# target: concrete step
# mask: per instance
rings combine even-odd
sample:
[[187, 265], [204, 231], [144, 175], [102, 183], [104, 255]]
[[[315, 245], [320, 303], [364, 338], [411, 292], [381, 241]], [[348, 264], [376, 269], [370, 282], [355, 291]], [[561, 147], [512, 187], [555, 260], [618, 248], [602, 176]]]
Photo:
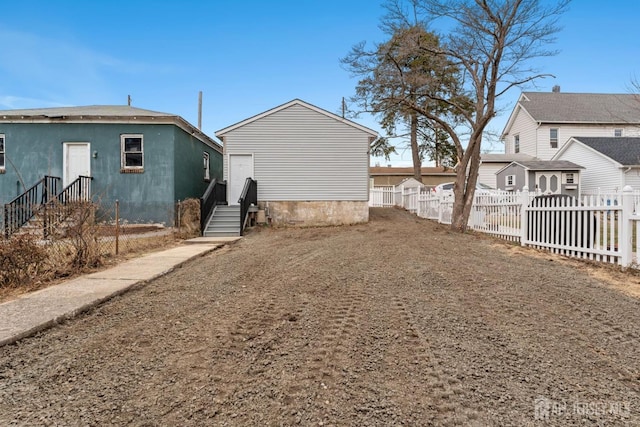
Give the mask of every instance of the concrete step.
[[234, 222], [235, 223], [210, 223], [206, 228], [206, 230], [222, 230], [220, 229], [229, 230], [239, 230], [239, 227], [240, 228], [238, 223]]
[[209, 221], [209, 222], [203, 233], [203, 237], [225, 237], [240, 236], [240, 206], [217, 205], [213, 216]]
[[240, 218], [240, 214], [236, 212], [216, 212], [213, 217], [214, 218], [235, 218], [239, 219]]
[[239, 231], [234, 232], [226, 231], [208, 231], [208, 230], [203, 233], [203, 237], [233, 237], [240, 236], [240, 235]]
[[239, 223], [240, 219], [240, 216], [219, 216], [217, 215], [212, 218], [210, 222], [213, 223], [232, 223], [234, 222]]

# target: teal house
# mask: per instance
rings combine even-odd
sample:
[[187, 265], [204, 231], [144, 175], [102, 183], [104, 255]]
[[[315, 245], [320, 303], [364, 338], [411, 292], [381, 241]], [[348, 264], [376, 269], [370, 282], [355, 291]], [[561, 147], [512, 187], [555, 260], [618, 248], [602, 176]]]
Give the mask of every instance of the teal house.
[[103, 205], [112, 204], [119, 199], [121, 218], [130, 223], [159, 223], [169, 226], [173, 225], [176, 201], [201, 197], [212, 180], [223, 178], [222, 146], [179, 116], [127, 106], [87, 106], [0, 111], [0, 206], [6, 204], [46, 176], [58, 177], [64, 187], [80, 176], [91, 176], [91, 194], [94, 200]]

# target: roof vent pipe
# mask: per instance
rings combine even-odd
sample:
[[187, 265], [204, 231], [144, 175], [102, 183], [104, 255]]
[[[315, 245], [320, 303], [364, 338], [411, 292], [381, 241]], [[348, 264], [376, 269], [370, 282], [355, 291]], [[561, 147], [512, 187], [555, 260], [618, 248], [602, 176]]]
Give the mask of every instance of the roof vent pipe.
[[559, 85], [554, 85], [552, 89], [552, 92], [555, 93], [560, 93], [561, 89]]

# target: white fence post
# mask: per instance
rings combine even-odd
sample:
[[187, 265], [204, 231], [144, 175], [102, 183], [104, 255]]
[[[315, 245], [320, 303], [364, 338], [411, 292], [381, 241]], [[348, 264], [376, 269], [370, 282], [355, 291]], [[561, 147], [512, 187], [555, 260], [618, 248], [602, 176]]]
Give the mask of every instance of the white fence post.
[[634, 204], [633, 189], [628, 185], [623, 188], [622, 201], [622, 207], [618, 239], [620, 258], [620, 264], [624, 269], [630, 266], [632, 262], [633, 249], [632, 244], [632, 228], [631, 217], [634, 211]]
[[528, 214], [527, 209], [529, 201], [529, 190], [528, 186], [524, 186], [520, 194], [520, 201], [521, 205], [520, 210], [520, 233], [521, 231], [520, 240], [521, 246], [525, 246], [525, 242], [528, 236], [528, 227], [529, 229], [528, 220]]

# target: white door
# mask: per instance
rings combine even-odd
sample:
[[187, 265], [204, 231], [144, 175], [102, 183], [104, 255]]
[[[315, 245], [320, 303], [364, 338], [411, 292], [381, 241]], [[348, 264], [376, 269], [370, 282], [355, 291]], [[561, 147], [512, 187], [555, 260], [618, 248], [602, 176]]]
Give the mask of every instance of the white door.
[[228, 195], [228, 205], [237, 205], [245, 184], [246, 178], [253, 177], [253, 156], [244, 154], [240, 155], [234, 154], [229, 154], [229, 164]]
[[79, 176], [90, 176], [90, 143], [64, 143], [63, 148], [63, 186], [65, 187], [74, 181]]
[[540, 172], [536, 174], [536, 185], [539, 190], [544, 194], [561, 194], [561, 178], [560, 173]]

